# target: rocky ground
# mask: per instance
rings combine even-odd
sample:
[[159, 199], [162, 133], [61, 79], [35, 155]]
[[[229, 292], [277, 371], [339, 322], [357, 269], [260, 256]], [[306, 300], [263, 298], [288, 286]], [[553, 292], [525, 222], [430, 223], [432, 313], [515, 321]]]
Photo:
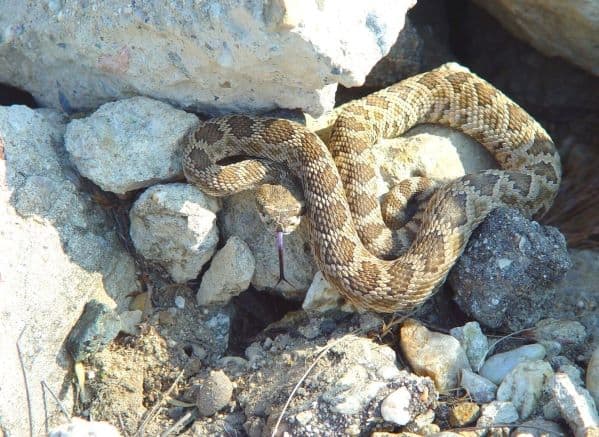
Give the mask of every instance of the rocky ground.
[[[333, 1], [294, 7], [291, 2], [208, 2], [194, 9], [92, 2], [78, 8], [58, 2], [16, 5], [14, 17], [1, 17], [0, 59], [0, 134], [0, 326], [5, 334], [0, 339], [0, 435], [248, 435], [496, 436], [599, 435], [599, 177], [596, 171], [599, 160], [598, 6], [582, 1], [550, 2], [530, 8], [530, 1], [392, 1], [336, 9]], [[313, 260], [306, 221], [285, 238], [286, 282], [281, 282], [273, 230], [261, 221], [252, 191], [217, 200], [184, 182], [180, 152], [187, 134], [206, 118], [228, 111], [271, 112], [304, 123], [326, 140], [332, 107], [450, 61], [446, 68], [469, 68], [501, 89], [537, 118], [556, 141], [564, 165], [564, 183], [552, 211], [538, 223], [507, 207], [494, 211], [476, 231], [439, 293], [415, 312], [385, 316], [364, 312], [345, 302], [320, 274]], [[409, 175], [424, 175], [443, 182], [496, 164], [474, 140], [447, 128], [424, 125], [374, 147], [380, 195]]]

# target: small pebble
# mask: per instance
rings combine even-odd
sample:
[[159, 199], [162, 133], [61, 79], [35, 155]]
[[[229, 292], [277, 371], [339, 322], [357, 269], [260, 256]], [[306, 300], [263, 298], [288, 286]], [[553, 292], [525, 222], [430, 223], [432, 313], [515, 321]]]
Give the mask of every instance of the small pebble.
[[181, 296], [176, 296], [174, 301], [175, 305], [178, 309], [184, 309], [185, 307], [185, 299]]
[[384, 399], [381, 405], [381, 416], [387, 421], [402, 426], [407, 424], [411, 420], [410, 405], [411, 395], [409, 391], [406, 387], [401, 387], [393, 392]]
[[481, 404], [488, 403], [496, 399], [496, 394], [497, 386], [487, 379], [467, 369], [462, 369], [461, 378], [461, 385], [468, 393], [471, 397], [473, 401]]
[[519, 418], [517, 411], [514, 405], [510, 402], [494, 401], [482, 406], [482, 413], [477, 422], [477, 426], [482, 426], [480, 427], [489, 426], [495, 424], [511, 423], [516, 422]]
[[472, 424], [479, 418], [480, 414], [480, 407], [476, 403], [470, 402], [462, 402], [453, 406], [450, 411], [449, 416], [449, 420], [450, 424], [454, 427], [461, 427]]
[[[414, 372], [419, 375], [430, 377], [434, 381], [437, 388], [440, 392], [446, 392], [457, 387], [461, 369], [470, 369], [470, 365], [467, 357], [458, 340], [451, 336], [431, 331], [413, 319], [408, 319], [403, 324], [400, 331], [400, 346]], [[443, 351], [442, 355], [438, 351]]]
[[211, 416], [226, 406], [231, 399], [233, 392], [233, 386], [230, 380], [221, 369], [216, 371], [211, 371], [209, 375], [198, 388], [196, 398], [196, 405], [201, 416]]
[[500, 384], [506, 375], [521, 362], [539, 360], [544, 358], [546, 353], [545, 348], [539, 344], [531, 344], [514, 349], [510, 351], [494, 355], [486, 361], [480, 370], [480, 375], [485, 377], [495, 384]]
[[489, 348], [487, 337], [483, 333], [478, 322], [469, 322], [463, 326], [454, 328], [450, 330], [450, 334], [458, 340], [465, 351], [473, 370], [478, 371], [483, 364], [484, 360]]

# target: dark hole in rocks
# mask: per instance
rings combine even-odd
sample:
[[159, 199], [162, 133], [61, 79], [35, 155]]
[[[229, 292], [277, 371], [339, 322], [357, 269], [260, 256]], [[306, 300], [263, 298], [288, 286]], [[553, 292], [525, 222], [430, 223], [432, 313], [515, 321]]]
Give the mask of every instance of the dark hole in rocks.
[[246, 348], [254, 341], [254, 337], [270, 324], [279, 320], [289, 312], [301, 309], [301, 302], [294, 302], [286, 299], [277, 294], [268, 292], [260, 291], [250, 288], [250, 289], [233, 298], [232, 303], [234, 314], [231, 321], [231, 325], [228, 354], [234, 355], [243, 356]]
[[35, 101], [31, 94], [23, 90], [4, 84], [0, 84], [0, 106], [19, 105], [25, 105], [31, 108], [37, 108], [38, 106]]

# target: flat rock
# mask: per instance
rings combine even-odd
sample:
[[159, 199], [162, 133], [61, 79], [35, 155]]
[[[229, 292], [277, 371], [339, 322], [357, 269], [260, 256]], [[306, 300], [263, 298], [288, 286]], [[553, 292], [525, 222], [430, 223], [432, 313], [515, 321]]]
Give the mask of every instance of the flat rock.
[[114, 102], [106, 103], [88, 117], [73, 120], [68, 124], [65, 136], [65, 147], [69, 152], [71, 161], [82, 175], [91, 180], [103, 190], [121, 194], [180, 176], [183, 170], [181, 153], [186, 134], [198, 124], [197, 116], [174, 108], [166, 103], [143, 97], [135, 97]]
[[161, 264], [170, 274], [174, 281], [183, 282], [196, 278], [204, 264], [209, 261], [215, 251], [218, 240], [218, 229], [216, 223], [216, 213], [219, 209], [219, 202], [202, 193], [199, 189], [187, 184], [173, 183], [174, 184], [155, 185], [144, 192], [135, 202], [130, 211], [130, 235], [136, 250], [147, 259]]
[[224, 247], [215, 254], [209, 267], [202, 277], [201, 283], [196, 298], [199, 305], [218, 304], [226, 304], [232, 297], [237, 295], [248, 288], [255, 271], [255, 261], [250, 249], [244, 241], [236, 236], [232, 236], [227, 241]]
[[404, 355], [415, 373], [424, 376], [428, 376], [432, 378], [438, 390], [443, 393], [459, 386], [459, 376], [462, 369], [471, 369], [467, 356], [457, 340], [451, 336], [431, 331], [411, 318], [403, 323], [400, 332], [400, 346]]
[[406, 11], [415, 4], [415, 0], [380, 0], [347, 4], [329, 1], [319, 3], [284, 1], [268, 2], [260, 0], [223, 2], [210, 0], [198, 5], [194, 3], [174, 4], [167, 8], [158, 3], [138, 2], [125, 5], [113, 0], [74, 6], [66, 2], [36, 3], [0, 3], [3, 9], [10, 6], [11, 13], [2, 15], [0, 21], [3, 37], [0, 43], [0, 81], [28, 90], [41, 105], [69, 111], [94, 108], [108, 101], [142, 95], [174, 103], [178, 106], [205, 113], [263, 111], [277, 107], [300, 108], [315, 114], [332, 108], [337, 82], [349, 87], [360, 85], [375, 63], [389, 51], [403, 25]]
[[12, 435], [28, 435], [29, 423], [23, 409], [27, 404], [16, 347], [17, 341], [22, 353], [24, 369], [29, 385], [33, 430], [44, 430], [46, 416], [51, 428], [64, 419], [55, 403], [47, 401], [39, 381], [45, 381], [53, 392], [64, 394], [61, 400], [68, 410], [72, 407], [72, 391], [63, 391], [70, 360], [64, 346], [66, 337], [80, 316], [87, 301], [95, 299], [121, 311], [127, 308], [128, 294], [138, 289], [133, 259], [123, 248], [111, 222], [102, 210], [79, 190], [79, 179], [68, 163], [63, 145], [65, 127], [63, 118], [53, 111], [32, 109], [22, 106], [0, 107], [0, 205], [0, 253], [11, 256], [0, 256], [0, 296], [0, 328], [4, 334], [0, 337], [0, 348], [3, 352], [3, 364], [0, 368], [0, 377], [3, 382], [0, 403], [0, 428]]
[[543, 359], [546, 353], [544, 347], [539, 344], [531, 344], [514, 349], [507, 352], [495, 354], [486, 361], [480, 370], [480, 374], [491, 381], [496, 384], [500, 384], [508, 373], [519, 364], [526, 361], [534, 361]]
[[550, 286], [562, 278], [571, 265], [563, 235], [555, 228], [543, 226], [527, 219], [518, 211], [509, 208], [498, 208], [492, 212], [472, 234], [464, 252], [450, 272], [448, 282], [456, 293], [456, 301], [463, 310], [484, 325], [494, 328], [503, 327], [511, 332], [532, 326], [548, 312], [553, 304], [553, 295], [550, 291]]

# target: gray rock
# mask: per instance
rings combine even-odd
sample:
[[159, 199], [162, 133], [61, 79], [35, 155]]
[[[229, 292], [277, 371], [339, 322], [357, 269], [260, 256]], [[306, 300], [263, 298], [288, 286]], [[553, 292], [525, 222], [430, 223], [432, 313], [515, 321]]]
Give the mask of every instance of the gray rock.
[[237, 295], [248, 288], [255, 269], [255, 260], [247, 244], [237, 236], [232, 236], [227, 241], [224, 247], [218, 251], [213, 258], [209, 268], [204, 274], [196, 297], [199, 305], [218, 304], [226, 304], [232, 297]]
[[141, 323], [143, 314], [141, 310], [133, 310], [131, 311], [124, 311], [119, 314], [120, 326], [120, 330], [125, 333], [131, 335], [139, 335], [139, 329], [138, 325]]
[[471, 366], [474, 371], [478, 371], [483, 364], [487, 353], [489, 349], [488, 338], [481, 332], [480, 325], [476, 322], [470, 322], [461, 327], [457, 327], [450, 330], [450, 334], [458, 340], [465, 351]]
[[231, 399], [233, 392], [233, 386], [229, 378], [221, 369], [217, 371], [211, 371], [209, 375], [204, 379], [198, 388], [196, 395], [196, 405], [201, 416], [211, 416], [226, 406]]
[[517, 421], [519, 418], [517, 411], [513, 404], [509, 402], [494, 401], [482, 406], [481, 415], [477, 422], [477, 427], [483, 427], [495, 424], [508, 424]]
[[392, 0], [349, 4], [242, 1], [223, 2], [210, 0], [201, 4], [179, 3], [166, 8], [160, 3], [140, 2], [124, 5], [115, 1], [73, 5], [62, 1], [22, 3], [1, 2], [2, 9], [10, 7], [11, 13], [0, 16], [0, 29], [4, 29], [0, 47], [0, 81], [25, 89], [34, 95], [41, 105], [71, 111], [83, 108], [94, 108], [105, 102], [141, 94], [167, 101], [200, 112], [226, 112], [263, 111], [276, 107], [301, 108], [313, 113], [320, 113], [333, 107], [336, 83], [352, 86], [360, 85], [374, 64], [389, 51], [403, 25], [405, 12], [416, 3], [412, 0], [399, 3]]
[[55, 403], [49, 402], [39, 381], [45, 381], [54, 393], [65, 394], [61, 399], [68, 411], [72, 406], [72, 390], [63, 390], [70, 361], [64, 345], [64, 340], [81, 314], [86, 302], [94, 298], [113, 307], [116, 301], [118, 311], [126, 310], [128, 299], [127, 294], [138, 288], [133, 260], [123, 248], [111, 222], [102, 210], [80, 191], [80, 180], [70, 166], [63, 147], [64, 121], [60, 115], [51, 110], [35, 110], [22, 106], [0, 107], [0, 233], [0, 327], [3, 334], [0, 338], [3, 361], [0, 371], [2, 394], [0, 398], [0, 414], [3, 430], [12, 435], [25, 435], [29, 433], [29, 423], [23, 408], [27, 403], [16, 347], [18, 343], [22, 353], [24, 370], [28, 380], [32, 414], [31, 418], [34, 430], [43, 430], [47, 421], [49, 427], [55, 427], [63, 417]]
[[533, 325], [546, 314], [553, 303], [552, 294], [547, 292], [551, 284], [561, 279], [571, 265], [564, 238], [556, 228], [542, 226], [535, 222], [527, 220], [520, 212], [507, 208], [499, 208], [491, 213], [472, 235], [463, 255], [459, 259], [449, 275], [449, 283], [456, 292], [456, 300], [462, 309], [484, 325], [494, 328], [502, 327], [510, 331], [516, 331]]
[[424, 376], [428, 376], [433, 379], [438, 390], [442, 393], [458, 387], [460, 374], [462, 369], [471, 369], [467, 356], [457, 340], [452, 336], [430, 331], [425, 327], [412, 319], [408, 319], [403, 324], [400, 331], [400, 346], [404, 355], [415, 373]]
[[586, 376], [586, 385], [587, 389], [593, 398], [595, 402], [596, 406], [599, 406], [599, 345], [594, 351], [590, 359], [587, 367]]
[[511, 372], [507, 374], [497, 391], [497, 401], [510, 401], [516, 408], [521, 419], [527, 419], [539, 406], [540, 400], [546, 386], [554, 374], [550, 364], [544, 361], [539, 360], [520, 363]]
[[81, 174], [91, 180], [104, 190], [120, 194], [174, 178], [182, 174], [182, 162], [181, 153], [186, 134], [199, 123], [195, 115], [178, 110], [163, 102], [143, 97], [135, 97], [105, 104], [88, 117], [73, 120], [68, 124], [65, 136], [65, 146], [69, 153], [71, 160]]
[[534, 338], [540, 342], [557, 342], [560, 346], [560, 352], [573, 358], [577, 356], [588, 336], [585, 327], [577, 321], [567, 320], [545, 319], [536, 323], [534, 330]]
[[497, 387], [494, 383], [483, 377], [467, 369], [462, 369], [460, 382], [460, 386], [465, 389], [474, 401], [481, 404], [490, 402], [496, 399], [496, 393]]
[[496, 384], [500, 384], [508, 373], [510, 372], [519, 364], [526, 361], [534, 361], [543, 359], [545, 356], [545, 350], [543, 346], [538, 344], [531, 344], [514, 349], [510, 351], [494, 355], [486, 361], [480, 371], [480, 374], [491, 381]]
[[121, 328], [121, 322], [119, 316], [110, 307], [96, 300], [92, 300], [85, 305], [83, 313], [69, 334], [66, 344], [67, 349], [75, 361], [82, 361], [90, 355], [97, 352], [102, 349], [111, 342], [118, 334]]
[[202, 193], [199, 189], [187, 184], [175, 183], [164, 185], [155, 185], [144, 192], [136, 201], [130, 211], [130, 235], [136, 250], [147, 259], [157, 262], [167, 269], [174, 281], [181, 282], [196, 278], [202, 267], [214, 254], [218, 240], [218, 229], [216, 223], [216, 213], [219, 209], [218, 201]]
[[580, 437], [585, 436], [588, 430], [599, 427], [599, 416], [594, 402], [588, 391], [581, 387], [575, 385], [567, 374], [558, 372], [554, 375], [552, 387], [553, 396], [557, 404], [562, 417], [568, 424], [576, 437]]

